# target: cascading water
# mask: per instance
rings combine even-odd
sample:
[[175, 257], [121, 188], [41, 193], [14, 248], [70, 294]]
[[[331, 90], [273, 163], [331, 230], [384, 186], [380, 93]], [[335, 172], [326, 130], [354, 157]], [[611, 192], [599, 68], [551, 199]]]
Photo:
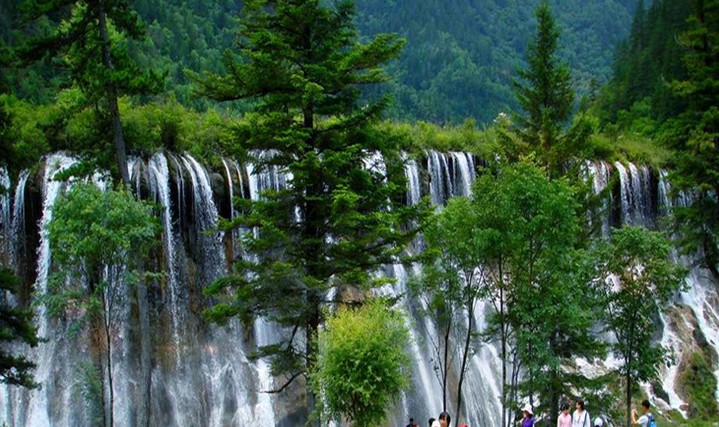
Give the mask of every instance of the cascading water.
[[435, 151], [428, 151], [428, 173], [430, 177], [430, 194], [432, 204], [439, 207], [444, 205], [448, 199], [449, 195], [453, 194], [453, 189], [449, 166], [446, 155]]
[[[0, 254], [6, 255], [10, 254], [11, 236], [11, 202], [11, 181], [8, 171], [4, 168], [0, 168]], [[2, 255], [0, 255], [0, 265], [3, 263]]]
[[[280, 425], [289, 427], [301, 422], [294, 414], [303, 404], [302, 397], [280, 398], [262, 392], [275, 386], [265, 361], [249, 361], [245, 354], [255, 346], [276, 342], [284, 331], [260, 318], [249, 332], [235, 321], [226, 326], [209, 325], [199, 315], [208, 302], [200, 295], [203, 287], [227, 271], [228, 263], [222, 233], [216, 232], [219, 205], [212, 183], [222, 179], [231, 207], [236, 197], [258, 199], [263, 189], [282, 189], [292, 177], [273, 167], [257, 173], [252, 165], [224, 159], [221, 172], [215, 175], [189, 155], [156, 154], [148, 160], [130, 159], [133, 187], [156, 202], [163, 229], [163, 247], [159, 257], [165, 277], [149, 289], [149, 332], [152, 336], [150, 384], [148, 393], [143, 390], [138, 341], [139, 321], [133, 307], [137, 304], [135, 292], [122, 295], [121, 328], [116, 331], [113, 364], [117, 388], [114, 408], [119, 425], [140, 425], [137, 403], [147, 400], [150, 425], [173, 426]], [[48, 319], [41, 307], [38, 314], [42, 334], [50, 340], [31, 353], [38, 365], [35, 379], [43, 383], [43, 390], [28, 391], [0, 385], [0, 421], [12, 426], [91, 425], [85, 404], [78, 392], [82, 382], [75, 368], [88, 358], [86, 346], [73, 347], [62, 323]], [[405, 426], [409, 415], [420, 421], [437, 414], [441, 408], [441, 388], [436, 376], [432, 340], [437, 333], [423, 312], [422, 302], [407, 295], [405, 284], [409, 274], [400, 264], [386, 267], [398, 283], [386, 290], [397, 296], [411, 326], [412, 387], [394, 408], [389, 426]], [[677, 296], [678, 310], [664, 318], [663, 344], [671, 347], [680, 362], [688, 355], [684, 350], [697, 348], [693, 335], [702, 335], [708, 346], [719, 352], [719, 298], [716, 284], [706, 271], [693, 267], [688, 282], [691, 288]], [[612, 169], [619, 175], [617, 201], [622, 223], [656, 225], [653, 211], [666, 212], [671, 205], [685, 203], [686, 194], [672, 201], [665, 171], [659, 171], [654, 181], [649, 168], [600, 162], [589, 165], [595, 193], [609, 185]], [[440, 153], [427, 151], [427, 171], [422, 170], [421, 161], [405, 160], [408, 203], [416, 204], [424, 194], [422, 177], [428, 176], [429, 197], [439, 210], [451, 195], [469, 195], [476, 174], [473, 156], [463, 153]], [[501, 417], [501, 367], [496, 344], [479, 344], [469, 363], [464, 388], [462, 421], [472, 426], [497, 426]], [[24, 221], [32, 215], [29, 181], [37, 179], [26, 171], [17, 177], [13, 199], [7, 193], [0, 202], [0, 232], [11, 244], [0, 245], [4, 257], [15, 267], [25, 255], [19, 248], [20, 237], [38, 228]], [[67, 183], [52, 180], [55, 173], [75, 163], [73, 159], [58, 153], [46, 159], [42, 184], [40, 230], [34, 281], [37, 294], [45, 290], [52, 259], [44, 227], [50, 220], [52, 205]], [[664, 370], [662, 384], [668, 403], [656, 405], [661, 409], [670, 407], [681, 409], [685, 401], [676, 382], [679, 364]], [[490, 308], [480, 300], [472, 314], [478, 331], [484, 328]], [[236, 234], [232, 236], [235, 257], [240, 253]], [[609, 214], [603, 216], [603, 233], [610, 223]], [[693, 334], [681, 325], [693, 325], [698, 332]], [[228, 216], [239, 214], [230, 207]], [[455, 363], [453, 377], [459, 372]]]
[[25, 190], [29, 174], [28, 170], [23, 170], [20, 174], [16, 188], [13, 204], [11, 222], [10, 261], [10, 265], [16, 268], [20, 265], [21, 242], [25, 228]]
[[421, 187], [419, 173], [419, 166], [415, 160], [405, 160], [405, 174], [408, 182], [407, 201], [408, 205], [414, 205], [418, 204], [421, 198]]
[[450, 153], [454, 167], [454, 176], [453, 182], [457, 184], [451, 185], [454, 189], [453, 195], [458, 196], [471, 196], [471, 185], [475, 177], [475, 172], [472, 166], [471, 167], [472, 161], [471, 154], [460, 152], [452, 152]]
[[[587, 167], [587, 171], [592, 180], [592, 188], [595, 195], [599, 195], [609, 186], [610, 172], [608, 164], [602, 161], [598, 162], [588, 162]], [[602, 202], [601, 206], [596, 214], [597, 214], [601, 222], [601, 236], [608, 236], [611, 222], [611, 212], [610, 212], [612, 197], [611, 192]]]

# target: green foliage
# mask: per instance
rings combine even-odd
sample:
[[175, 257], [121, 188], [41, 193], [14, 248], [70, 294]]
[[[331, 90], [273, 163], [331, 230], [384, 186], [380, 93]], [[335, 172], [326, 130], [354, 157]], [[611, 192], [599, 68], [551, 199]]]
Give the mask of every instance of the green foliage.
[[[355, 22], [363, 41], [383, 32], [394, 32], [409, 40], [409, 45], [398, 59], [390, 64], [392, 74], [399, 76], [380, 90], [393, 92], [398, 100], [388, 112], [393, 119], [410, 120], [422, 119], [435, 123], [460, 123], [469, 116], [481, 123], [490, 123], [498, 113], [516, 107], [511, 90], [511, 71], [523, 65], [523, 52], [532, 32], [531, 11], [540, 0], [523, 2], [456, 0], [452, 4], [438, 0], [425, 0], [421, 3], [404, 1], [359, 0]], [[147, 37], [131, 40], [128, 47], [131, 57], [144, 69], [161, 70], [167, 77], [167, 91], [184, 105], [204, 110], [211, 102], [192, 96], [191, 83], [183, 70], [221, 72], [223, 52], [235, 42], [235, 20], [243, 5], [236, 1], [158, 0], [134, 0], [132, 7], [146, 24]], [[612, 49], [620, 39], [628, 34], [636, 0], [598, 0], [590, 3], [580, 0], [552, 0], [552, 4], [563, 31], [559, 55], [575, 70], [575, 88], [584, 94], [591, 91], [591, 81], [605, 82], [611, 73]], [[55, 61], [45, 58], [33, 66], [19, 70], [6, 70], [4, 84], [17, 97], [48, 104], [60, 88], [66, 86], [67, 72]], [[16, 46], [23, 35], [18, 27], [17, 2], [3, 0], [0, 12], [0, 24], [0, 39]], [[51, 31], [55, 24], [51, 19], [38, 22], [37, 32]], [[247, 111], [247, 102], [231, 107]], [[365, 94], [371, 99], [377, 92], [368, 89]]]
[[659, 319], [658, 315], [674, 293], [681, 289], [684, 271], [670, 259], [670, 243], [661, 233], [648, 231], [640, 227], [626, 226], [613, 231], [610, 242], [606, 242], [599, 249], [600, 271], [605, 275], [611, 275], [612, 279], [604, 281], [605, 297], [603, 321], [607, 330], [614, 335], [616, 342], [610, 344], [612, 350], [621, 362], [618, 371], [625, 382], [627, 421], [630, 419], [631, 394], [639, 381], [655, 379], [661, 363], [669, 363], [665, 349], [653, 343], [652, 337], [658, 326]]
[[479, 212], [480, 228], [485, 236], [485, 257], [489, 262], [488, 267], [495, 275], [488, 295], [498, 309], [492, 324], [501, 329], [503, 323], [509, 327], [509, 339], [527, 372], [525, 382], [522, 386], [522, 395], [531, 396], [539, 392], [541, 405], [537, 410], [554, 414], [564, 391], [572, 384], [577, 387], [582, 382], [559, 369], [562, 363], [580, 355], [589, 356], [600, 350], [589, 334], [595, 316], [592, 310], [593, 293], [589, 286], [593, 273], [588, 257], [578, 250], [580, 233], [579, 210], [573, 189], [563, 180], [549, 180], [543, 171], [532, 165], [519, 163], [516, 167], [504, 167], [497, 177], [486, 175], [479, 178], [473, 189], [475, 209]]
[[676, 210], [676, 223], [684, 237], [683, 246], [693, 253], [698, 249], [703, 252], [704, 265], [713, 273], [715, 278], [719, 278], [719, 202], [716, 197], [719, 192], [719, 108], [716, 103], [719, 98], [719, 24], [719, 0], [695, 1], [686, 31], [682, 33], [680, 39], [687, 49], [684, 60], [687, 71], [686, 78], [674, 81], [673, 86], [677, 95], [687, 102], [687, 109], [666, 125], [669, 140], [676, 153], [674, 159], [677, 168], [671, 179], [677, 190], [693, 193], [693, 199], [690, 206]]
[[660, 0], [651, 2], [638, 1], [631, 32], [628, 38], [618, 45], [615, 56], [613, 75], [608, 85], [603, 89], [598, 101], [600, 116], [604, 124], [619, 122], [623, 128], [638, 128], [652, 135], [659, 129], [650, 127], [653, 121], [663, 122], [667, 119], [675, 116], [683, 110], [685, 103], [673, 93], [670, 84], [672, 80], [685, 78], [686, 70], [682, 62], [683, 50], [682, 44], [677, 42], [680, 33], [684, 30], [691, 8], [689, 1]]
[[325, 327], [320, 330], [318, 341], [319, 346], [317, 363], [310, 377], [316, 393], [325, 399], [324, 417], [337, 420], [341, 415], [358, 427], [379, 425], [386, 421], [389, 406], [409, 384], [410, 359], [406, 352], [409, 342], [409, 334], [401, 312], [387, 308], [382, 302], [374, 301], [355, 309], [342, 307], [327, 319]]
[[[237, 218], [233, 226], [257, 227], [257, 233], [247, 233], [242, 241], [247, 252], [257, 258], [237, 262], [234, 274], [215, 283], [206, 290], [220, 300], [207, 314], [216, 321], [237, 315], [247, 322], [260, 315], [283, 326], [302, 329], [311, 344], [322, 321], [322, 307], [327, 291], [335, 286], [352, 286], [364, 290], [379, 284], [372, 274], [380, 265], [392, 262], [417, 231], [401, 227], [417, 217], [417, 209], [400, 203], [405, 194], [405, 179], [396, 139], [383, 139], [373, 127], [388, 101], [384, 99], [360, 106], [360, 87], [387, 80], [381, 64], [397, 55], [404, 42], [391, 35], [379, 35], [365, 44], [357, 43], [353, 23], [355, 11], [352, 1], [338, 1], [331, 7], [317, 0], [269, 1], [245, 1], [240, 27], [238, 50], [224, 55], [225, 76], [208, 72], [194, 76], [202, 93], [218, 101], [251, 100], [255, 109], [237, 129], [236, 153], [250, 153], [253, 164], [263, 171], [271, 167], [292, 174], [286, 189], [267, 189], [262, 200], [248, 203], [245, 216]], [[272, 356], [273, 373], [296, 377], [314, 364], [313, 346], [299, 348], [293, 337], [289, 340], [260, 350], [260, 355]], [[308, 405], [311, 412], [313, 395], [308, 392]]]
[[7, 299], [7, 295], [19, 293], [20, 281], [8, 269], [0, 268], [0, 291], [2, 295], [0, 299], [0, 382], [7, 384], [21, 386], [34, 389], [38, 385], [33, 381], [32, 374], [35, 365], [24, 356], [17, 353], [17, 346], [23, 346], [23, 350], [28, 348], [37, 346], [40, 340], [37, 335], [37, 329], [33, 322], [33, 311], [29, 308], [13, 306]]
[[[49, 56], [57, 58], [68, 69], [73, 85], [82, 91], [83, 108], [91, 107], [96, 116], [93, 160], [99, 160], [101, 165], [108, 169], [125, 184], [129, 182], [126, 159], [126, 149], [121, 125], [118, 96], [144, 94], [159, 90], [162, 76], [152, 71], [143, 71], [129, 55], [128, 39], [138, 39], [144, 34], [140, 19], [127, 0], [110, 0], [91, 2], [80, 0], [26, 0], [18, 7], [23, 16], [23, 22], [28, 24], [26, 30], [27, 40], [17, 48], [18, 56], [26, 61], [35, 61]], [[102, 162], [111, 158], [113, 152], [116, 162]]]
[[[424, 267], [415, 287], [414, 292], [427, 301], [427, 311], [425, 315], [435, 323], [438, 336], [432, 339], [435, 353], [433, 357], [442, 393], [443, 410], [447, 409], [450, 396], [456, 396], [457, 403], [454, 407], [457, 412], [457, 418], [461, 418], [462, 387], [466, 368], [474, 353], [472, 344], [477, 335], [474, 320], [474, 311], [476, 303], [485, 291], [487, 280], [483, 265], [484, 246], [486, 243], [477, 227], [476, 211], [468, 198], [461, 197], [450, 199], [446, 207], [438, 214], [432, 217], [424, 227], [425, 251], [422, 255]], [[456, 393], [452, 395], [449, 389], [450, 366], [453, 360], [460, 364], [460, 375]]]
[[593, 126], [589, 118], [582, 115], [577, 116], [570, 129], [565, 130], [573, 110], [574, 92], [570, 81], [571, 77], [568, 66], [557, 58], [558, 40], [560, 35], [547, 2], [542, 2], [535, 12], [537, 23], [536, 35], [530, 40], [527, 56], [528, 64], [527, 68], [518, 70], [520, 81], [514, 81], [516, 98], [523, 114], [515, 114], [513, 129], [518, 135], [523, 144], [510, 144], [507, 150], [510, 159], [518, 157], [524, 150], [530, 150], [548, 169], [552, 176], [562, 176], [570, 158], [582, 157], [588, 137], [593, 131]]
[[102, 376], [100, 370], [92, 364], [82, 362], [78, 368], [79, 372], [79, 380], [77, 386], [88, 410], [89, 418], [93, 425], [100, 426], [104, 425], [103, 392]]
[[84, 313], [92, 317], [106, 314], [111, 316], [112, 303], [120, 293], [119, 286], [133, 284], [141, 280], [140, 273], [151, 249], [157, 246], [157, 234], [160, 230], [158, 220], [153, 216], [151, 208], [147, 203], [139, 201], [127, 190], [111, 190], [103, 191], [91, 184], [76, 184], [72, 189], [59, 197], [53, 210], [53, 216], [48, 226], [49, 239], [54, 263], [59, 268], [51, 275], [46, 302], [49, 311], [55, 315], [75, 313]]
[[417, 155], [421, 155], [427, 150], [432, 149], [440, 152], [463, 151], [472, 153], [483, 159], [491, 158], [499, 148], [495, 128], [478, 129], [474, 120], [466, 120], [463, 124], [454, 126], [450, 125], [441, 126], [422, 121], [415, 123], [384, 121], [375, 125], [376, 131], [385, 138], [397, 140], [397, 144], [404, 151]]
[[681, 382], [685, 385], [690, 407], [688, 411], [690, 418], [711, 421], [716, 419], [717, 414], [719, 414], [719, 405], [716, 400], [715, 395], [717, 387], [717, 379], [713, 371], [711, 358], [708, 359], [703, 353], [698, 351], [694, 353], [690, 356], [690, 365], [681, 375]]
[[[501, 112], [516, 108], [511, 89], [512, 70], [524, 65], [524, 51], [533, 30], [531, 11], [541, 0], [531, 0], [522, 2], [457, 0], [450, 2], [439, 0], [407, 1], [359, 0], [358, 28], [364, 36], [387, 31], [395, 32], [408, 39], [408, 45], [398, 60], [389, 65], [398, 78], [389, 84], [389, 90], [396, 94], [397, 101], [390, 111], [391, 117], [407, 120], [419, 119], [437, 123], [460, 123], [467, 117], [475, 118], [479, 123], [489, 123]], [[563, 31], [559, 56], [575, 70], [574, 87], [583, 93], [589, 92], [592, 79], [602, 83], [611, 75], [612, 49], [629, 31], [635, 0], [560, 1], [551, 2]]]
[[10, 95], [0, 95], [0, 116], [2, 120], [2, 126], [0, 130], [0, 146], [3, 154], [1, 162], [6, 164], [10, 170], [15, 172], [33, 165], [46, 153], [51, 151], [44, 129], [50, 122], [52, 108], [35, 107]]
[[218, 156], [231, 153], [235, 154], [235, 136], [231, 130], [242, 125], [238, 121], [230, 119], [213, 109], [202, 113], [186, 108], [177, 101], [170, 100], [165, 102], [142, 105], [136, 105], [129, 99], [122, 99], [120, 105], [123, 121], [123, 126], [127, 140], [128, 151], [139, 154], [151, 154], [161, 149], [177, 152], [188, 152], [201, 159], [219, 164]]
[[[504, 165], [495, 173], [487, 173], [477, 178], [471, 199], [456, 198], [426, 227], [427, 251], [424, 256], [426, 263], [420, 290], [430, 297], [431, 309], [440, 326], [450, 324], [462, 330], [464, 322], [462, 313], [473, 306], [473, 298], [486, 298], [496, 310], [484, 335], [501, 339], [503, 365], [503, 399], [506, 416], [522, 397], [539, 395], [541, 404], [536, 412], [554, 413], [565, 390], [585, 387], [586, 378], [563, 371], [560, 367], [578, 356], [591, 356], [601, 352], [601, 347], [592, 338], [589, 332], [596, 315], [592, 310], [596, 296], [589, 286], [594, 273], [589, 256], [579, 249], [581, 229], [575, 191], [565, 180], [549, 180], [544, 171], [529, 162], [520, 162], [514, 165]], [[526, 373], [524, 383], [519, 385], [514, 374], [521, 364]]]

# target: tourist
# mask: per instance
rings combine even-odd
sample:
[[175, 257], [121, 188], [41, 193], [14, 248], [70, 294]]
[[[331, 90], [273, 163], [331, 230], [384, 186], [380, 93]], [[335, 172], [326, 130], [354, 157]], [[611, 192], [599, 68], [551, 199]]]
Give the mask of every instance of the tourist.
[[415, 423], [413, 418], [410, 418], [409, 421], [409, 425], [408, 423], [407, 427], [418, 427], [416, 423]]
[[533, 411], [531, 405], [527, 404], [522, 409], [523, 418], [520, 422], [521, 427], [533, 427], [534, 425], [534, 420]]
[[429, 418], [428, 422], [428, 426], [430, 427], [434, 427], [435, 422], [436, 422], [435, 418], [431, 417], [432, 418]]
[[651, 404], [647, 399], [642, 402], [642, 410], [643, 414], [637, 419], [637, 413], [636, 409], [632, 409], [632, 425], [638, 425], [641, 427], [650, 427], [654, 421], [652, 413], [650, 411]]
[[593, 427], [603, 427], [604, 423], [603, 417], [599, 416], [597, 417], [596, 417], [593, 425], [595, 426]]
[[570, 405], [567, 403], [563, 403], [560, 408], [561, 411], [558, 417], [557, 422], [557, 427], [572, 427], [572, 417], [570, 413]]
[[591, 427], [591, 418], [589, 414], [585, 409], [584, 401], [580, 400], [576, 404], [576, 409], [572, 417], [572, 427]]
[[440, 427], [447, 427], [451, 424], [451, 419], [450, 415], [446, 412], [441, 412], [438, 418]]

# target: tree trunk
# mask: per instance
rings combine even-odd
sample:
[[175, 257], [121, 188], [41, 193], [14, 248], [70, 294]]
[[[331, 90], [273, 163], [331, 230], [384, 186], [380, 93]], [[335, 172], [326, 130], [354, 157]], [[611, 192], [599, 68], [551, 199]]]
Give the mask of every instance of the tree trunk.
[[114, 427], [114, 394], [113, 385], [112, 362], [112, 347], [110, 335], [110, 324], [111, 320], [109, 311], [111, 307], [106, 300], [106, 292], [103, 296], [103, 327], [105, 346], [106, 359], [105, 362], [106, 363], [105, 370], [107, 371], [108, 399], [107, 411], [109, 424], [106, 426]]
[[[319, 326], [319, 304], [306, 325], [306, 367], [308, 374], [313, 370], [315, 359], [315, 351], [314, 340], [316, 339]], [[311, 415], [312, 415], [316, 408], [316, 397], [311, 387], [306, 386], [307, 394], [307, 409], [310, 420], [306, 425], [311, 426], [320, 427], [320, 422], [319, 417], [312, 419]]]
[[[115, 85], [108, 79], [106, 82], [107, 98], [108, 106], [113, 129], [113, 135], [116, 153], [116, 158], [119, 177], [124, 185], [129, 185], [129, 174], [127, 165], [125, 141], [124, 140], [117, 97], [118, 97]], [[110, 74], [115, 70], [110, 52], [110, 43], [107, 28], [107, 23], [105, 5], [105, 0], [99, 0], [98, 11], [99, 25], [102, 41], [102, 51], [103, 65]]]
[[447, 323], [444, 336], [444, 354], [443, 358], [444, 360], [442, 376], [442, 395], [443, 393], [442, 410], [447, 412], [447, 390], [449, 355], [449, 339], [451, 328], [451, 320], [448, 320]]
[[457, 397], [456, 420], [458, 426], [461, 418], [462, 400], [462, 389], [465, 376], [472, 334], [474, 322], [473, 316], [474, 298], [471, 298], [467, 308], [468, 314], [468, 327], [465, 339], [464, 349], [460, 371], [457, 392]]
[[631, 353], [627, 359], [627, 365], [625, 377], [626, 385], [626, 394], [625, 398], [626, 412], [626, 422], [627, 420], [626, 427], [632, 427], [631, 406], [631, 399], [632, 395], [631, 390], [631, 370], [630, 372], [631, 360]]
[[[552, 426], [557, 424], [557, 420], [559, 407], [559, 403], [562, 387], [559, 383], [559, 373], [557, 368], [551, 368], [549, 374], [550, 375], [549, 382], [550, 387], [548, 407], [550, 409], [549, 416], [549, 424]], [[559, 332], [555, 330], [550, 342], [550, 345], [553, 350], [558, 346]]]
[[551, 389], [550, 394], [550, 401], [548, 405], [550, 411], [549, 414], [549, 424], [553, 426], [557, 424], [558, 413], [561, 390], [560, 392], [560, 386], [557, 385], [558, 379], [558, 371], [554, 368], [550, 370], [550, 385]]
[[141, 376], [143, 395], [139, 410], [138, 425], [141, 427], [150, 427], [150, 421], [151, 382], [152, 379], [151, 372], [151, 347], [149, 319], [149, 313], [147, 301], [147, 287], [143, 281], [139, 282], [137, 288], [137, 293], [140, 329], [140, 339], [141, 353], [140, 357], [141, 369]]

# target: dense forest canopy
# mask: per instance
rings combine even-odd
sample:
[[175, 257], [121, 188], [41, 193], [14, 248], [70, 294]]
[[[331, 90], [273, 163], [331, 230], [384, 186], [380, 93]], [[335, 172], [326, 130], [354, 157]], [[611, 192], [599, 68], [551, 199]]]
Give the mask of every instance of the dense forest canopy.
[[[511, 79], [517, 68], [523, 66], [525, 48], [534, 28], [532, 11], [539, 1], [475, 0], [457, 0], [449, 8], [444, 0], [358, 0], [356, 22], [359, 33], [365, 39], [379, 33], [395, 33], [407, 39], [407, 45], [399, 58], [388, 69], [397, 79], [379, 90], [394, 92], [397, 101], [388, 113], [391, 117], [403, 119], [421, 119], [438, 123], [459, 122], [471, 117], [488, 124], [501, 112], [517, 107], [511, 89]], [[132, 3], [146, 24], [147, 38], [136, 44], [132, 52], [141, 64], [168, 72], [167, 91], [186, 105], [205, 108], [208, 103], [193, 96], [185, 70], [220, 72], [222, 54], [235, 41], [235, 24], [242, 2], [237, 0], [212, 1], [184, 0], [137, 0]], [[560, 53], [573, 71], [573, 83], [581, 94], [587, 94], [591, 87], [607, 82], [612, 70], [613, 48], [629, 31], [636, 0], [558, 1], [551, 1], [561, 30]], [[14, 93], [20, 97], [45, 102], [52, 100], [54, 89], [63, 84], [54, 63], [46, 61], [20, 73], [6, 76]], [[0, 37], [10, 44], [19, 36], [13, 26], [16, 21], [16, 1], [0, 0]]]

